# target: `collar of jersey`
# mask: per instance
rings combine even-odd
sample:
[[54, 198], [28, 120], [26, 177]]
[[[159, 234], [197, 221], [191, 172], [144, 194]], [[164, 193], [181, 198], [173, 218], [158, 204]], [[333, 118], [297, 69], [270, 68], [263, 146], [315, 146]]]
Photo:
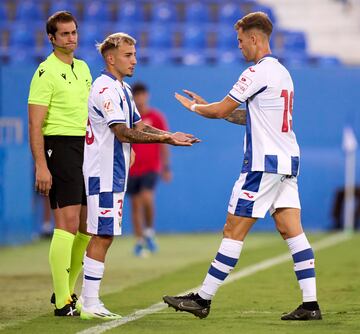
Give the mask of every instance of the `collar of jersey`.
[[114, 76], [114, 75], [109, 72], [105, 70], [104, 70], [100, 73], [109, 77], [115, 81], [118, 79]]
[[261, 58], [257, 63], [258, 64], [260, 63], [267, 58], [272, 58], [276, 60], [278, 60], [277, 57], [273, 56], [275, 55], [269, 54], [267, 54]]
[[56, 62], [66, 67], [69, 66], [71, 67], [74, 63], [74, 59], [73, 58], [73, 62], [72, 64], [68, 64], [60, 60], [54, 53], [53, 51], [48, 58], [52, 59], [52, 61]]

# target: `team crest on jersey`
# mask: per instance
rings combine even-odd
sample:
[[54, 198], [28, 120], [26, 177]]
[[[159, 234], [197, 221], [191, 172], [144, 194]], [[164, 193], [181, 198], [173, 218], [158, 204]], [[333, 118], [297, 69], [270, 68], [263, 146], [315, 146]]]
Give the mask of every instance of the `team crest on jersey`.
[[244, 75], [242, 75], [238, 81], [234, 86], [235, 89], [241, 94], [243, 94], [252, 83], [252, 80], [248, 77]]
[[113, 104], [111, 100], [106, 100], [103, 105], [104, 111], [107, 113], [112, 113], [114, 111]]

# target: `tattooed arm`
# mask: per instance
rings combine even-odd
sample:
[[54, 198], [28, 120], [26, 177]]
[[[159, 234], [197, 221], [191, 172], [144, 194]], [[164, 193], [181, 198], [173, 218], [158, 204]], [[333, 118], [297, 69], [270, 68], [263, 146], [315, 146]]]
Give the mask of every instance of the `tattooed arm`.
[[118, 139], [119, 141], [129, 143], [164, 143], [176, 146], [192, 146], [193, 143], [199, 142], [199, 140], [191, 135], [180, 133], [165, 133], [159, 134], [149, 133], [129, 128], [124, 124], [118, 123], [110, 126], [112, 130]]
[[111, 128], [116, 136], [121, 142], [134, 143], [159, 143], [166, 142], [167, 139], [171, 136], [167, 134], [159, 134], [149, 133], [136, 129], [130, 129], [124, 124], [118, 123], [111, 126]]
[[163, 135], [170, 135], [177, 139], [181, 141], [187, 141], [191, 143], [196, 143], [200, 142], [200, 140], [192, 135], [190, 134], [185, 133], [181, 132], [177, 132], [173, 133], [156, 128], [146, 124], [144, 122], [140, 121], [135, 126], [135, 130], [141, 131], [148, 134]]
[[135, 129], [139, 131], [145, 132], [151, 134], [171, 134], [171, 132], [164, 131], [156, 128], [144, 123], [144, 122], [141, 121], [135, 125]]
[[225, 118], [224, 119], [232, 123], [234, 123], [240, 125], [246, 125], [246, 110], [244, 109], [235, 109], [230, 115]]

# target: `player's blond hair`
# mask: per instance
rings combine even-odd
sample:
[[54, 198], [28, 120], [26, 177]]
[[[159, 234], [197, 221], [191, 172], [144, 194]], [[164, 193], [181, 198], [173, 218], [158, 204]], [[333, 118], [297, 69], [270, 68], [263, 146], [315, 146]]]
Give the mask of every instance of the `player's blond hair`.
[[237, 32], [241, 27], [243, 31], [246, 31], [252, 29], [257, 29], [261, 31], [267, 35], [269, 38], [272, 32], [273, 28], [273, 27], [272, 23], [267, 14], [263, 12], [254, 12], [248, 14], [241, 19], [237, 21], [234, 27]]
[[120, 46], [124, 43], [126, 43], [130, 45], [134, 45], [136, 44], [136, 40], [131, 36], [125, 33], [121, 32], [117, 32], [106, 37], [103, 42], [95, 44], [98, 50], [103, 57], [105, 57], [106, 52], [109, 50], [115, 49]]

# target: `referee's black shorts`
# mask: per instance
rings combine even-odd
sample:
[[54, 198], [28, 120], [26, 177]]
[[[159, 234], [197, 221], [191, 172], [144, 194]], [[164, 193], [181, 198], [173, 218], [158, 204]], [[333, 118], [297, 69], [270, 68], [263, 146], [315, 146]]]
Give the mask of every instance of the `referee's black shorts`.
[[44, 136], [44, 140], [45, 152], [48, 168], [52, 176], [52, 186], [49, 194], [51, 209], [61, 208], [72, 205], [77, 205], [79, 204], [86, 205], [86, 198], [85, 187], [82, 169], [84, 153], [84, 141], [85, 137], [79, 136]]

